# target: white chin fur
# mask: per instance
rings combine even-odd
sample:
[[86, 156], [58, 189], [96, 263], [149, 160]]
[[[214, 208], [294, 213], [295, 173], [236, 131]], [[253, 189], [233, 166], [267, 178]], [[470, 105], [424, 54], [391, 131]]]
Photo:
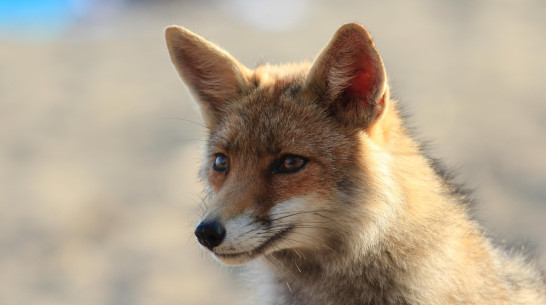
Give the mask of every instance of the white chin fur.
[[215, 247], [213, 253], [214, 257], [222, 263], [228, 265], [238, 265], [246, 263], [260, 256], [284, 249], [309, 246], [316, 240], [309, 240], [309, 236], [317, 235], [310, 232], [310, 228], [303, 228], [299, 224], [304, 224], [306, 219], [313, 216], [308, 207], [311, 202], [316, 205], [317, 201], [306, 196], [295, 198], [276, 204], [271, 210], [269, 216], [271, 223], [267, 224], [259, 221], [252, 217], [250, 211], [234, 218], [230, 219], [225, 222], [226, 235], [223, 242], [219, 246]]
[[243, 254], [235, 256], [221, 256], [214, 254], [213, 256], [220, 262], [226, 265], [233, 265], [231, 266], [241, 265], [251, 261], [256, 257], [245, 254]]

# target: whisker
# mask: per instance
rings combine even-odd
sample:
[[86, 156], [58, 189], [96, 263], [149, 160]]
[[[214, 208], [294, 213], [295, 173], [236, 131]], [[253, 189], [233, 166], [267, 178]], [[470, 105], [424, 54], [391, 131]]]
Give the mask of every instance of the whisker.
[[317, 212], [318, 213], [313, 213], [318, 216], [326, 219], [331, 221], [336, 224], [341, 228], [342, 228], [345, 226], [341, 224], [336, 220], [330, 217], [325, 216]]
[[285, 283], [287, 286], [290, 292], [293, 293], [293, 292], [288, 282], [289, 281], [285, 281]]
[[[312, 245], [308, 243], [305, 243], [305, 242], [293, 239], [283, 236], [281, 236], [280, 239], [283, 239], [297, 243], [300, 243], [309, 247], [312, 247]], [[295, 233], [294, 231], [293, 233]]]
[[270, 220], [271, 221], [275, 221], [289, 217], [305, 214], [315, 214], [319, 212], [325, 212], [323, 211], [332, 212], [334, 211], [322, 209], [317, 209], [319, 210], [305, 211], [301, 211], [295, 212], [291, 214], [275, 218]]
[[296, 268], [298, 271], [298, 272], [302, 273], [302, 271], [299, 266], [298, 266], [296, 261], [294, 261], [294, 264]]
[[187, 119], [175, 117], [161, 117], [157, 119], [170, 120], [179, 120], [195, 124], [196, 125], [200, 126], [207, 129], [208, 130], [210, 130], [211, 129], [207, 126], [201, 123], [197, 122]]
[[333, 232], [340, 232], [337, 230], [335, 230], [331, 228], [318, 226], [315, 226], [303, 224], [296, 224], [292, 226], [295, 228], [305, 228], [316, 229], [320, 229]]
[[[277, 264], [279, 262], [275, 263], [273, 260], [273, 258], [266, 254], [267, 255], [264, 255], [269, 262], [277, 269], [280, 274], [285, 273], [283, 272], [282, 272]], [[291, 293], [293, 293], [292, 289], [289, 284], [287, 280], [284, 281], [286, 285], [290, 292]], [[289, 271], [286, 269], [285, 269], [285, 270]], [[289, 273], [291, 273], [290, 271]], [[292, 275], [293, 277], [293, 274]]]
[[[320, 242], [320, 240], [315, 237], [311, 236], [307, 234], [305, 234], [301, 232], [291, 232], [293, 233], [302, 235], [312, 239]], [[329, 246], [322, 242], [321, 244], [330, 250], [335, 252], [335, 250]]]
[[300, 259], [303, 259], [303, 257], [298, 253], [296, 249], [293, 249], [293, 250]]

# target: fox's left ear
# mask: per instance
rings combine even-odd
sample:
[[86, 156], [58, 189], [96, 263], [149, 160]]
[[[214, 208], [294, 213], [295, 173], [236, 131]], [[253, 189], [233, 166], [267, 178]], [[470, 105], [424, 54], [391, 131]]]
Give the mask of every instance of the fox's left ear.
[[306, 86], [316, 95], [318, 100], [327, 104], [328, 108], [339, 120], [348, 125], [366, 129], [381, 117], [387, 108], [388, 94], [385, 69], [381, 58], [368, 32], [359, 24], [352, 23], [343, 25], [335, 34], [333, 38], [315, 61], [307, 77]]
[[248, 84], [248, 76], [251, 71], [227, 53], [212, 43], [184, 28], [177, 26], [171, 26], [166, 29], [166, 39], [171, 59], [181, 77], [199, 103], [204, 121], [210, 129], [214, 129], [218, 123], [222, 110], [225, 105], [241, 96]]

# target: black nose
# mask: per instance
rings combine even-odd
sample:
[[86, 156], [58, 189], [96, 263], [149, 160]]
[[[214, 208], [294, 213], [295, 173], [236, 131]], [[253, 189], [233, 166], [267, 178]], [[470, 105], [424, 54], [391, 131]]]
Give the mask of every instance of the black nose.
[[224, 227], [217, 221], [209, 221], [207, 222], [201, 222], [197, 227], [194, 233], [197, 237], [199, 243], [211, 250], [222, 242], [226, 234]]

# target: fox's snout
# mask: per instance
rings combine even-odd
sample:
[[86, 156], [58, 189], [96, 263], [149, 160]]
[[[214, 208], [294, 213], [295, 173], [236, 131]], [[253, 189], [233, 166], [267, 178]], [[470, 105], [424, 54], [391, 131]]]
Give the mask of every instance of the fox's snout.
[[218, 221], [215, 220], [211, 221], [204, 221], [199, 224], [196, 228], [194, 232], [196, 236], [199, 243], [212, 251], [213, 248], [221, 244], [224, 239], [226, 232], [225, 228]]

